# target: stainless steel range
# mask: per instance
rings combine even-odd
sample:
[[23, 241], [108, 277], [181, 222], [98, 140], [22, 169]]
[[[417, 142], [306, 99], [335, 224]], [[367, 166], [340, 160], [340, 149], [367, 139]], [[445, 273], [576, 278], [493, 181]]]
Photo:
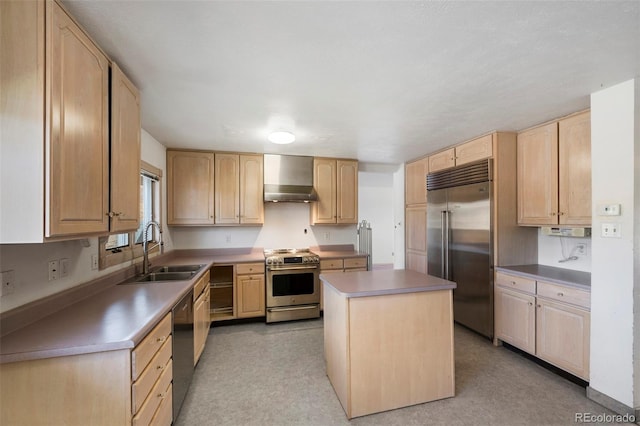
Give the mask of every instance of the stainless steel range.
[[320, 317], [319, 257], [308, 249], [269, 249], [264, 251], [267, 272], [266, 277], [266, 323], [311, 318]]

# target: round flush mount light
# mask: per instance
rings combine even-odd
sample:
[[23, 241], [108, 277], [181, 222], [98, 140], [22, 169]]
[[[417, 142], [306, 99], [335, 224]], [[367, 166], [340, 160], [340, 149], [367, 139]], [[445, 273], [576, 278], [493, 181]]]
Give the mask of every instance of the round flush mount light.
[[285, 131], [277, 131], [269, 134], [268, 139], [270, 142], [277, 144], [289, 144], [295, 141], [295, 135], [289, 132]]

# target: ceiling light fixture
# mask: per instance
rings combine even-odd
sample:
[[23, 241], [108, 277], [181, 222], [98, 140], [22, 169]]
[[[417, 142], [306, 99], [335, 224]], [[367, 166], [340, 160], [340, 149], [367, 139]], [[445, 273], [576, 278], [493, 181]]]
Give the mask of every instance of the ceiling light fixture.
[[269, 134], [268, 139], [270, 142], [277, 144], [289, 144], [295, 141], [295, 135], [290, 132], [284, 131], [277, 131]]

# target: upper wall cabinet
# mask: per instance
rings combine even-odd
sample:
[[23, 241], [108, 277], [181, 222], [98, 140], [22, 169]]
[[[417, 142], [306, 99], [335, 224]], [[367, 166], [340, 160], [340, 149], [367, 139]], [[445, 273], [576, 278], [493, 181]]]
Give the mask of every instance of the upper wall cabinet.
[[214, 225], [214, 154], [209, 152], [183, 151], [167, 150], [167, 189], [168, 225]]
[[[0, 132], [2, 136], [0, 163], [1, 198], [3, 213], [0, 218], [0, 243], [22, 243], [64, 239], [103, 234], [111, 230], [135, 228], [131, 222], [121, 227], [113, 219], [120, 213], [138, 218], [134, 209], [124, 208], [118, 199], [124, 183], [112, 181], [116, 186], [110, 189], [109, 174], [109, 60], [57, 2], [20, 2], [0, 2], [0, 16], [2, 31], [0, 42], [1, 67], [0, 116]], [[139, 120], [139, 111], [122, 124], [121, 134], [133, 134], [134, 121]], [[128, 139], [116, 142], [115, 151], [130, 143], [139, 151], [139, 141]], [[134, 103], [130, 99], [118, 104], [130, 110]], [[119, 174], [121, 165], [115, 160], [111, 174]], [[140, 190], [137, 177], [133, 183], [136, 189], [126, 188], [126, 192]], [[129, 172], [125, 170], [123, 180], [129, 180]], [[115, 123], [124, 115], [116, 112]], [[139, 154], [130, 162], [139, 161]], [[121, 166], [129, 171], [133, 167]]]
[[215, 224], [262, 224], [264, 220], [263, 179], [263, 159], [262, 155], [215, 153]]
[[555, 122], [519, 133], [518, 138], [518, 165], [517, 169], [518, 199], [518, 224], [537, 226], [544, 225], [571, 225], [582, 226], [591, 224], [591, 175], [590, 112], [583, 112]]
[[356, 224], [358, 220], [358, 162], [354, 160], [340, 160], [328, 158], [314, 158], [314, 188], [318, 195], [318, 201], [311, 206], [311, 224]]
[[491, 134], [470, 141], [438, 153], [430, 156], [428, 166], [429, 172], [433, 172], [469, 163], [483, 159], [492, 157], [493, 153], [493, 138]]
[[111, 73], [111, 199], [110, 231], [121, 232], [135, 230], [139, 227], [140, 215], [140, 166], [141, 148], [140, 103], [138, 90], [122, 72], [116, 64], [112, 64]]
[[426, 177], [429, 171], [428, 164], [430, 158], [426, 157], [418, 160], [406, 163], [405, 170], [405, 204], [407, 205], [426, 204], [427, 200], [426, 189]]

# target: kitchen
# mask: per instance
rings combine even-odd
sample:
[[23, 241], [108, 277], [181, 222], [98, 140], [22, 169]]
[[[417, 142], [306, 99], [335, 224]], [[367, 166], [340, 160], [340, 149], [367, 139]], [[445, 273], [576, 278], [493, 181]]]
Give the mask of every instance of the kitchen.
[[[595, 73], [593, 79], [602, 78], [596, 84], [592, 82], [571, 95], [559, 107], [547, 92], [562, 92], [560, 87], [544, 89], [538, 112], [513, 112], [520, 121], [508, 122], [508, 118], [483, 118], [492, 125], [480, 123], [478, 118], [468, 117], [468, 132], [448, 135], [442, 119], [436, 120], [425, 134], [438, 131], [437, 144], [430, 149], [415, 140], [393, 164], [379, 165], [383, 157], [362, 157], [353, 151], [340, 155], [333, 154], [341, 142], [322, 141], [328, 132], [320, 132], [313, 155], [357, 158], [362, 162], [359, 174], [359, 217], [369, 221], [381, 208], [380, 199], [391, 200], [383, 203], [387, 210], [379, 225], [374, 222], [374, 235], [387, 235], [383, 242], [374, 245], [374, 264], [403, 265], [404, 171], [401, 163], [458, 143], [496, 128], [518, 130], [589, 107], [592, 115], [592, 142], [593, 206], [603, 203], [622, 204], [623, 212], [620, 221], [624, 239], [603, 239], [596, 231], [587, 245], [587, 255], [575, 263], [568, 262], [565, 266], [590, 271], [592, 279], [591, 387], [629, 407], [638, 407], [637, 368], [637, 357], [633, 357], [638, 344], [638, 318], [633, 312], [638, 299], [638, 284], [633, 275], [633, 248], [637, 243], [637, 228], [634, 224], [634, 183], [639, 181], [632, 160], [635, 154], [634, 143], [638, 138], [638, 81], [616, 84], [638, 77], [638, 69], [624, 70], [625, 60], [620, 59], [621, 68], [607, 78]], [[181, 249], [252, 247], [305, 247], [321, 245], [355, 244], [355, 227], [333, 225], [309, 226], [309, 206], [290, 204], [275, 205], [265, 204], [264, 227], [230, 227], [179, 228], [164, 226], [165, 251]], [[42, 244], [1, 245], [2, 271], [14, 269], [17, 283], [14, 293], [0, 299], [3, 312], [94, 279], [114, 270], [101, 271], [92, 269], [92, 256], [98, 255], [98, 238], [91, 238]], [[188, 138], [154, 121], [156, 127], [144, 126], [141, 135], [142, 160], [160, 169], [166, 179], [166, 147], [174, 147], [174, 141]], [[240, 129], [232, 125], [223, 130], [221, 125], [214, 132], [226, 132], [229, 142], [212, 144], [206, 149], [227, 151], [272, 152], [278, 151], [266, 143], [256, 148], [241, 149], [237, 147]], [[540, 263], [556, 265], [562, 254], [558, 238], [539, 235], [538, 240], [538, 259]], [[125, 45], [124, 32], [115, 31], [110, 37], [91, 34], [125, 67], [130, 59], [119, 50]], [[145, 82], [145, 72], [136, 71], [134, 75], [143, 95], [142, 117], [153, 104], [162, 104], [160, 94]], [[4, 216], [7, 206], [19, 199], [28, 204], [29, 199], [10, 191], [23, 191], [25, 187], [5, 190], [9, 166], [3, 162], [2, 204]], [[59, 259], [69, 259], [71, 268], [68, 276], [52, 281], [47, 280], [47, 263]], [[373, 148], [385, 153], [385, 146], [376, 141], [390, 135], [385, 128], [367, 128], [365, 138]], [[75, 14], [88, 4], [71, 2], [68, 7]], [[42, 169], [42, 160], [34, 160], [20, 165]], [[599, 231], [603, 218], [595, 215], [592, 229]], [[369, 96], [364, 86], [355, 97], [365, 101]], [[294, 145], [281, 152], [305, 154]], [[615, 152], [610, 152], [612, 135], [618, 142]], [[186, 117], [182, 116], [175, 122], [186, 128]], [[97, 23], [80, 21], [89, 28], [98, 27]], [[630, 8], [628, 15], [637, 18], [637, 9]], [[166, 184], [162, 183], [162, 199], [166, 200]], [[637, 54], [629, 53], [626, 58], [637, 61]], [[583, 66], [596, 70], [596, 66], [589, 62]], [[6, 159], [5, 144], [3, 140], [2, 157]], [[122, 7], [143, 7], [122, 3]], [[246, 19], [257, 19], [249, 12]], [[218, 27], [225, 27], [224, 22], [218, 22]]]

